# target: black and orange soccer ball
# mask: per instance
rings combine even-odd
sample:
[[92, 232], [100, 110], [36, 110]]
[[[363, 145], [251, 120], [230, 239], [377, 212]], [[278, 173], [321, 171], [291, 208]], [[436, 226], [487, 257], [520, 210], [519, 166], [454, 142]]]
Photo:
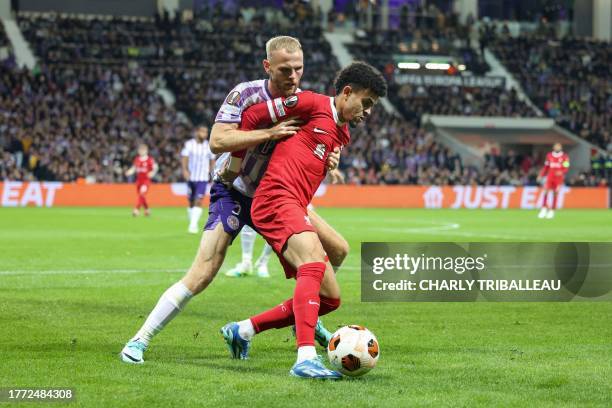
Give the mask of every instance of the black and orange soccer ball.
[[364, 327], [356, 325], [349, 325], [341, 328], [333, 334], [327, 348], [329, 361], [334, 368], [347, 376], [357, 377], [365, 374], [375, 367], [380, 355], [380, 349], [378, 341], [374, 334]]

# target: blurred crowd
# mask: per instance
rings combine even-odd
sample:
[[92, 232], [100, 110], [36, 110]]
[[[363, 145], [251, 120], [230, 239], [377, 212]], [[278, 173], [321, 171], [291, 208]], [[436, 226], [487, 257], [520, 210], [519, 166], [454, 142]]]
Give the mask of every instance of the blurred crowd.
[[160, 164], [160, 180], [175, 181], [180, 175], [179, 149], [188, 136], [190, 126], [186, 118], [173, 108], [166, 106], [154, 91], [154, 79], [140, 69], [112, 68], [91, 65], [69, 66], [42, 66], [37, 72], [0, 68], [0, 145], [5, 146], [0, 164], [0, 179], [41, 180], [114, 182], [125, 180], [124, 172], [131, 164], [137, 144], [142, 141], [151, 147], [152, 154]]
[[[261, 63], [265, 56], [265, 43], [274, 33], [286, 32], [302, 39], [307, 67], [302, 83], [302, 88], [328, 93], [339, 67], [322, 35], [321, 28], [301, 14], [294, 18], [303, 18], [308, 22], [298, 28], [290, 24], [290, 16], [304, 9], [298, 6], [282, 11], [270, 13], [246, 9], [231, 15], [221, 9], [200, 10], [199, 19], [171, 19], [167, 13], [151, 19], [127, 18], [92, 18], [62, 17], [51, 14], [21, 17], [19, 23], [34, 52], [44, 63], [33, 72], [3, 65], [0, 72], [0, 113], [0, 146], [4, 146], [0, 178], [22, 180], [46, 180], [106, 182], [126, 181], [124, 170], [131, 165], [137, 144], [143, 142], [150, 146], [150, 152], [160, 165], [157, 181], [172, 182], [180, 180], [179, 151], [195, 125], [212, 125], [217, 111], [230, 89], [240, 82], [265, 77]], [[175, 105], [166, 103], [168, 94], [175, 98]]]
[[[420, 70], [418, 74], [463, 76], [467, 71], [472, 75], [482, 75], [490, 70], [482, 55], [483, 49], [489, 45], [489, 30], [483, 30], [479, 53], [474, 39], [474, 22], [469, 20], [464, 24], [460, 24], [455, 13], [443, 13], [432, 4], [428, 9], [411, 11], [406, 5], [402, 11], [398, 29], [390, 29], [384, 30], [375, 24], [370, 30], [357, 30], [354, 43], [348, 46], [353, 54], [360, 59], [373, 62], [385, 74], [390, 86], [389, 98], [407, 119], [418, 121], [423, 113], [446, 115], [532, 117], [538, 114], [520, 99], [514, 89], [507, 90], [503, 88], [473, 88], [454, 86], [429, 86], [410, 84], [400, 80], [402, 76], [413, 74], [417, 71], [398, 68], [399, 60], [412, 61], [411, 55], [440, 55], [450, 57], [457, 62], [445, 72]], [[457, 69], [461, 64], [463, 69]]]
[[[195, 125], [212, 125], [217, 111], [230, 89], [239, 82], [266, 77], [260, 62], [265, 58], [265, 41], [274, 35], [284, 33], [300, 38], [304, 49], [305, 71], [300, 88], [331, 94], [333, 80], [339, 65], [324, 37], [319, 12], [306, 3], [288, 1], [282, 9], [217, 7], [200, 9], [193, 15], [158, 15], [151, 19], [120, 17], [69, 17], [50, 14], [20, 16], [19, 25], [41, 63], [34, 72], [18, 69], [7, 60], [0, 68], [0, 170], [1, 179], [106, 182], [127, 181], [123, 171], [130, 166], [138, 143], [145, 142], [161, 167], [156, 181], [170, 182], [181, 181], [179, 151]], [[484, 169], [464, 165], [460, 157], [436, 141], [433, 134], [420, 126], [421, 114], [497, 116], [533, 116], [537, 113], [519, 100], [514, 89], [425, 86], [395, 83], [394, 53], [452, 54], [458, 58], [475, 74], [489, 69], [471, 43], [471, 21], [461, 26], [455, 16], [430, 9], [415, 13], [403, 9], [398, 30], [382, 30], [360, 31], [351, 50], [355, 56], [378, 65], [390, 82], [390, 98], [401, 114], [392, 114], [377, 106], [365, 127], [352, 129], [352, 143], [342, 154], [340, 167], [346, 174], [347, 182], [355, 184], [421, 184], [425, 185], [492, 184], [533, 185], [543, 158], [510, 153], [487, 156]], [[559, 123], [581, 123], [578, 133], [587, 138], [597, 137], [609, 143], [610, 113], [609, 75], [598, 64], [592, 75], [584, 77], [591, 84], [602, 84], [595, 78], [608, 76], [607, 88], [590, 93], [578, 82], [565, 81], [567, 90], [543, 102], [534, 97], [537, 104], [560, 103], [567, 97], [580, 96], [568, 113], [557, 105]], [[562, 79], [559, 73], [554, 79], [529, 65], [520, 81], [528, 83], [532, 71], [540, 73], [528, 92], [545, 96], [544, 86]], [[581, 186], [597, 184], [609, 174], [607, 157], [602, 157], [601, 166], [570, 181]], [[507, 35], [487, 30], [485, 43], [501, 53], [516, 48]], [[520, 53], [521, 63], [539, 58]], [[597, 105], [603, 115], [591, 115], [590, 106]], [[510, 68], [522, 70], [520, 62]], [[588, 116], [589, 126], [581, 125]]]
[[493, 44], [493, 50], [510, 71], [516, 76], [531, 99], [547, 116], [554, 118], [557, 123], [592, 143], [612, 153], [612, 139], [609, 132], [612, 127], [612, 55], [610, 43], [591, 39], [580, 39], [569, 37], [558, 40], [553, 33], [538, 31], [513, 37], [502, 30], [497, 34]]
[[[545, 152], [534, 154], [518, 153], [511, 149], [503, 153], [493, 149], [485, 155], [484, 167], [477, 167], [464, 164], [460, 156], [435, 141], [434, 134], [399, 116], [387, 113], [381, 107], [377, 107], [374, 111], [364, 127], [351, 130], [352, 141], [341, 157], [340, 168], [345, 174], [347, 183], [360, 185], [367, 184], [385, 184], [389, 185], [404, 184], [433, 185], [498, 185], [531, 186], [537, 185], [538, 174], [544, 164]], [[592, 160], [590, 172], [582, 172], [566, 180], [567, 184], [573, 186], [592, 186], [609, 185], [612, 180], [612, 155], [597, 155]]]

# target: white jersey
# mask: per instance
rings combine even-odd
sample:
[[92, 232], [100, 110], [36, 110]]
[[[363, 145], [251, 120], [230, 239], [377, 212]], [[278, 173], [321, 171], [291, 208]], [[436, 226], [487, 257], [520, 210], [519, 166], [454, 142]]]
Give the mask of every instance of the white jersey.
[[194, 138], [186, 141], [181, 152], [181, 157], [188, 157], [188, 168], [190, 173], [190, 177], [189, 181], [199, 182], [204, 181], [209, 181], [210, 167], [210, 160], [214, 160], [215, 156], [211, 151], [207, 139], [200, 143]]
[[[219, 123], [240, 123], [242, 118], [242, 114], [248, 107], [257, 103], [273, 99], [268, 89], [268, 79], [240, 83], [229, 92], [216, 117], [215, 122]], [[233, 182], [233, 187], [240, 192], [252, 198], [256, 188], [265, 173], [269, 160], [274, 148], [275, 142], [270, 141], [247, 149], [241, 164], [239, 175]], [[215, 175], [219, 174], [224, 168], [231, 157], [231, 153], [223, 153], [218, 159], [215, 166]]]

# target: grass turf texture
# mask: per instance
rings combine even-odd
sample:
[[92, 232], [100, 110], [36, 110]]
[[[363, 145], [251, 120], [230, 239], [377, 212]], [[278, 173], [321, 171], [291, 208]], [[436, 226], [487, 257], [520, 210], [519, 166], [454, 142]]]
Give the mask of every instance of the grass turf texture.
[[[230, 248], [224, 268], [208, 290], [191, 301], [184, 312], [153, 340], [143, 367], [121, 364], [117, 353], [140, 326], [164, 290], [190, 266], [200, 238], [186, 234], [187, 223], [184, 209], [154, 209], [152, 218], [131, 218], [129, 209], [0, 209], [0, 387], [76, 387], [77, 401], [69, 406], [302, 406], [348, 405], [357, 406], [612, 406], [612, 303], [360, 303], [359, 247], [360, 241], [612, 241], [612, 211], [559, 211], [555, 220], [537, 220], [535, 211], [485, 211], [320, 209], [320, 213], [346, 237], [353, 248], [338, 278], [343, 290], [343, 307], [323, 320], [330, 329], [343, 324], [364, 324], [378, 336], [381, 346], [380, 366], [361, 379], [326, 383], [297, 380], [287, 375], [296, 353], [289, 329], [268, 331], [255, 338], [249, 361], [231, 361], [218, 330], [227, 321], [245, 318], [290, 297], [294, 282], [283, 279], [276, 258], [270, 262], [272, 279], [232, 279], [221, 275], [241, 257], [238, 241]], [[257, 240], [256, 257], [263, 241]]]

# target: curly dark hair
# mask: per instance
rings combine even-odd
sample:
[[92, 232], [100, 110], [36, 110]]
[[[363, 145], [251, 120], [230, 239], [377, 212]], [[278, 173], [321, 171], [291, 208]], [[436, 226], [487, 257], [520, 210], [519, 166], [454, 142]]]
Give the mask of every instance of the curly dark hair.
[[382, 74], [374, 67], [362, 61], [355, 61], [348, 66], [341, 70], [335, 80], [334, 85], [337, 94], [339, 94], [345, 86], [349, 85], [356, 90], [367, 89], [371, 90], [373, 93], [380, 97], [386, 96], [387, 90], [387, 84]]

